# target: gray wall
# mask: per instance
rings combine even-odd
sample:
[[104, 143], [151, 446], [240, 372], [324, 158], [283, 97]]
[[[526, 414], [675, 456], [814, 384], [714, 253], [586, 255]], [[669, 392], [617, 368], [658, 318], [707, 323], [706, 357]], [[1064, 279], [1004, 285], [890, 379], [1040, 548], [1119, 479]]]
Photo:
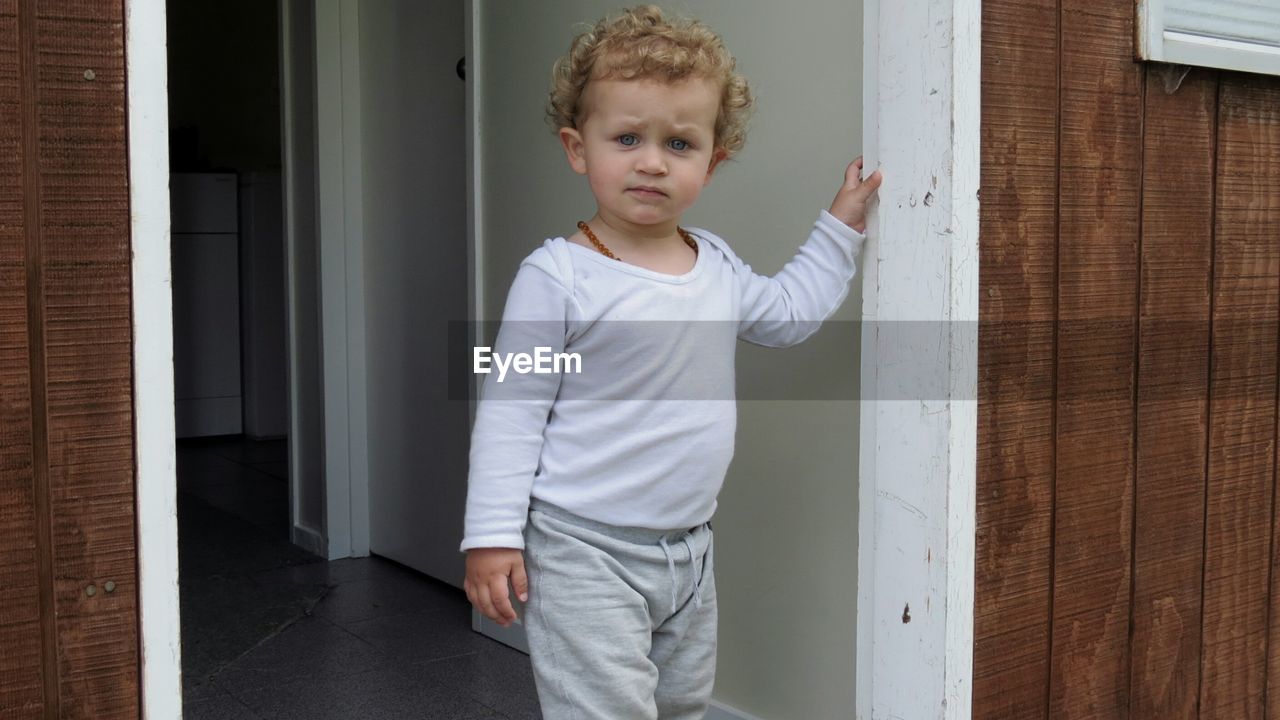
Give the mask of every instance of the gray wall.
[[[715, 699], [765, 719], [853, 717], [856, 595], [857, 335], [853, 323], [861, 311], [857, 278], [848, 300], [831, 322], [805, 345], [783, 351], [739, 345], [739, 397], [777, 397], [741, 402], [736, 454], [715, 517], [721, 638]], [[703, 18], [724, 37], [758, 96], [758, 107], [744, 152], [721, 170], [682, 223], [707, 228], [725, 238], [758, 273], [774, 274], [805, 239], [820, 209], [829, 207], [847, 164], [861, 151], [862, 3], [820, 0], [786, 5], [759, 0], [691, 0], [661, 5]], [[594, 20], [617, 6], [596, 0], [548, 0], [536, 3], [477, 0], [482, 13], [477, 63], [482, 76], [481, 317], [498, 320], [517, 263], [546, 238], [571, 234], [577, 220], [592, 216], [596, 207], [585, 180], [570, 170], [558, 142], [542, 120], [551, 63], [570, 45], [575, 23]]]
[[368, 443], [371, 550], [461, 587], [465, 557], [457, 549], [463, 533], [469, 424], [467, 399], [449, 400], [447, 380], [448, 323], [467, 320], [467, 244], [465, 83], [455, 73], [465, 48], [464, 0], [380, 0], [360, 4], [361, 108], [367, 370]]

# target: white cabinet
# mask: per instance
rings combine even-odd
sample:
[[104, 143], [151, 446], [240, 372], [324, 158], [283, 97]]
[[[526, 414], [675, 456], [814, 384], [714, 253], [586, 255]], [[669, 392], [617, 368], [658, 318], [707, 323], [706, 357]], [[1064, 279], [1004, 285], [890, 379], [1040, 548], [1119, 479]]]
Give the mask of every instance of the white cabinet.
[[233, 173], [175, 173], [171, 175], [171, 240], [173, 295], [176, 434], [178, 438], [242, 433], [240, 331], [239, 246], [237, 203], [237, 176]]

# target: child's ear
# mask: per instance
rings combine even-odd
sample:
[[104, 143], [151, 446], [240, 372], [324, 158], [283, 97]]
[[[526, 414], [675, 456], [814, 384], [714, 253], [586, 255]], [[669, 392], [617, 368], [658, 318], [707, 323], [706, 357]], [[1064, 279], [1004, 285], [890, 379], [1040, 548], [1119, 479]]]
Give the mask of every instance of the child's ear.
[[579, 174], [586, 174], [585, 149], [581, 134], [577, 129], [566, 127], [561, 127], [558, 132], [568, 160], [574, 171]]
[[728, 155], [727, 151], [722, 148], [718, 148], [714, 153], [708, 168], [706, 176], [704, 180], [704, 186], [710, 183], [714, 172], [722, 161], [726, 159]]

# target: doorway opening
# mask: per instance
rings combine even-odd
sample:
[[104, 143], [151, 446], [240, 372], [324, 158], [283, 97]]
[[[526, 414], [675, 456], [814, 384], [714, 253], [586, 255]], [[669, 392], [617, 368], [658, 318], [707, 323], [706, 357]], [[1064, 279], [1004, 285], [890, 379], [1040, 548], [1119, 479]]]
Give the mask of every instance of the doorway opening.
[[275, 629], [308, 613], [327, 590], [323, 582], [268, 581], [262, 572], [305, 566], [323, 559], [293, 543], [289, 461], [290, 434], [284, 226], [282, 188], [277, 18], [272, 4], [238, 2], [211, 4], [167, 3], [170, 140], [171, 271], [173, 294], [174, 379], [180, 594], [184, 698], [189, 708], [205, 707], [200, 700], [223, 697], [210, 679]]
[[[421, 357], [421, 299], [405, 290], [431, 285], [402, 271], [427, 265], [408, 255], [425, 252], [417, 219], [396, 214], [419, 204], [366, 183], [364, 229], [342, 238], [368, 258], [359, 308], [365, 338], [343, 349], [349, 357], [369, 356], [369, 536], [366, 548], [331, 545], [330, 518], [364, 512], [356, 498], [336, 500], [326, 486], [326, 391], [325, 305], [336, 291], [322, 280], [325, 164], [324, 87], [316, 68], [327, 49], [317, 38], [336, 3], [284, 0], [278, 4], [236, 0], [215, 5], [168, 2], [171, 233], [183, 704], [187, 717], [331, 716], [540, 717], [527, 657], [473, 631], [466, 593], [440, 576], [454, 573], [413, 556], [424, 548], [461, 566], [455, 532], [429, 516], [456, 516], [421, 477], [434, 449], [421, 437], [409, 443], [405, 436], [439, 424], [415, 397], [427, 387], [444, 387]], [[392, 105], [405, 86], [369, 83], [348, 102], [360, 103], [368, 124], [362, 154], [372, 173], [417, 193], [422, 183], [404, 182], [409, 169], [387, 164], [426, 146], [406, 147], [408, 130], [376, 125], [400, 117]], [[400, 23], [422, 30], [441, 12], [455, 16], [459, 47], [463, 31], [462, 0], [419, 5], [406, 3], [360, 11], [365, 32], [387, 38]], [[418, 51], [382, 52], [395, 43], [368, 40], [359, 55], [372, 68]], [[449, 49], [449, 89], [457, 90], [459, 52]], [[426, 544], [411, 534], [424, 526], [449, 541]], [[466, 109], [456, 106], [459, 144]], [[429, 98], [411, 100], [427, 109], [441, 105]], [[400, 446], [429, 454], [405, 459]], [[396, 368], [378, 365], [383, 357], [395, 358]], [[435, 443], [460, 446], [451, 435]], [[369, 204], [371, 192], [387, 202]]]

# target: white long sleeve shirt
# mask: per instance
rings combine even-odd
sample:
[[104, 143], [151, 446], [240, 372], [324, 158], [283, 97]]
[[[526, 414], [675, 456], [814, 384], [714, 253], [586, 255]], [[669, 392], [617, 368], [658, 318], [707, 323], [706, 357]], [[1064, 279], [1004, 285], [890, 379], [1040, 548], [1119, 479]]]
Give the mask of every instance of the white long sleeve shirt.
[[[592, 519], [616, 525], [668, 529], [697, 526], [711, 518], [733, 453], [736, 423], [734, 360], [736, 340], [783, 348], [808, 338], [845, 300], [864, 236], [822, 209], [810, 235], [794, 257], [773, 277], [757, 275], [716, 235], [700, 228], [687, 228], [700, 247], [693, 269], [682, 275], [664, 274], [615, 260], [559, 237], [547, 240], [523, 261], [511, 286], [481, 394], [472, 435], [463, 550], [478, 547], [524, 548], [523, 533], [532, 496]], [[555, 353], [577, 354], [581, 363], [561, 362], [558, 372], [520, 374], [512, 363], [499, 381], [498, 359], [517, 352], [536, 357], [539, 346], [547, 370]]]

